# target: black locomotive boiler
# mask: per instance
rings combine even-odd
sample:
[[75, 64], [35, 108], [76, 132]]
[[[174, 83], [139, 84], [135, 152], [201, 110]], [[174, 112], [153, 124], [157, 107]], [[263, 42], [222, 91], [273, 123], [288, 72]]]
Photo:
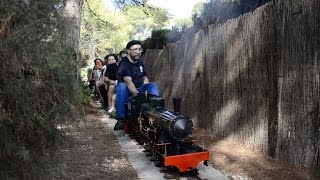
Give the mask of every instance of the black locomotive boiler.
[[202, 147], [195, 144], [196, 140], [192, 140], [193, 126], [192, 119], [183, 116], [179, 112], [179, 101], [175, 101], [178, 103], [174, 103], [175, 111], [169, 111], [164, 108], [164, 99], [158, 96], [147, 94], [140, 94], [137, 96], [128, 98], [126, 105], [126, 116], [125, 131], [133, 137], [135, 137], [140, 144], [152, 155], [152, 159], [157, 166], [172, 167], [176, 167], [181, 172], [197, 171], [196, 168], [199, 163], [203, 162], [206, 166], [209, 159], [209, 152]]

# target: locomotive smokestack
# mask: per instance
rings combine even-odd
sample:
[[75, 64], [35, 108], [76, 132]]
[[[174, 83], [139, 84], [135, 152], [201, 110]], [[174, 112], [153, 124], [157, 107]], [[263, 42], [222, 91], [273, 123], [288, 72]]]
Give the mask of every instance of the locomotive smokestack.
[[174, 99], [173, 97], [173, 102], [174, 112], [176, 113], [180, 113], [180, 104], [181, 98], [177, 97], [175, 97]]

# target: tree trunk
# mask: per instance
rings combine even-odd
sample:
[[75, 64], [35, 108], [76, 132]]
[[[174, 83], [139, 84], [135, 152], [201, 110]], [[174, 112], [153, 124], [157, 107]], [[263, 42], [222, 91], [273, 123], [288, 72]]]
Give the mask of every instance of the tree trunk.
[[[66, 41], [69, 46], [73, 49], [74, 53], [74, 59], [77, 63], [77, 71], [79, 70], [80, 61], [79, 57], [80, 57], [79, 45], [80, 37], [80, 33], [81, 15], [81, 11], [83, 3], [83, 0], [64, 0], [64, 14], [68, 23], [67, 22], [66, 31]], [[79, 77], [79, 73], [77, 72], [77, 78]]]

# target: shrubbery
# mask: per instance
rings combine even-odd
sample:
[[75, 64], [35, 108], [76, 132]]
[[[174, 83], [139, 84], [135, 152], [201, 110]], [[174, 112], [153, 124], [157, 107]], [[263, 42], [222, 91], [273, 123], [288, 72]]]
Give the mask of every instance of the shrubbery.
[[148, 38], [144, 41], [143, 42], [143, 47], [146, 49], [162, 49], [166, 44], [171, 43], [175, 43], [181, 39], [183, 34], [187, 32], [188, 31], [188, 27], [182, 28], [178, 28], [174, 27], [170, 30], [168, 29], [164, 29], [156, 30], [152, 31], [152, 34], [150, 38]]
[[164, 29], [156, 30], [152, 31], [151, 37], [146, 39], [143, 43], [143, 46], [146, 50], [147, 48], [154, 49], [162, 49], [166, 44], [171, 43], [175, 43], [180, 40], [183, 36], [183, 34], [192, 34], [207, 26], [211, 24], [216, 24], [225, 22], [230, 19], [235, 18], [239, 16], [248, 12], [252, 11], [270, 0], [211, 0], [201, 5], [200, 3], [194, 11], [192, 17], [192, 26], [191, 28], [187, 22], [182, 22], [176, 26], [170, 29]]
[[202, 13], [195, 13], [192, 18], [194, 26], [202, 28], [211, 24], [216, 24], [225, 22], [230, 19], [235, 18], [239, 16], [248, 12], [253, 11], [260, 6], [271, 0], [211, 0], [206, 3], [205, 3], [201, 12]]
[[14, 178], [23, 179], [30, 179], [39, 178], [41, 173], [37, 165], [39, 156], [49, 153], [48, 150], [53, 149], [62, 133], [57, 126], [71, 119], [77, 110], [77, 105], [80, 101], [80, 90], [77, 78], [77, 67], [73, 57], [73, 50], [64, 41], [66, 34], [64, 34], [64, 20], [61, 14], [61, 1], [55, 0], [45, 0], [41, 1], [2, 1], [0, 8], [0, 58], [1, 62], [0, 71], [0, 154], [0, 179]]

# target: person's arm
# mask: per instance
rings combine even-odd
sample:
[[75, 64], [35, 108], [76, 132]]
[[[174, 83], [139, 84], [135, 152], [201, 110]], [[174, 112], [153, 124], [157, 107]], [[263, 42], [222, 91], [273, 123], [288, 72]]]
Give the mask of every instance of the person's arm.
[[147, 77], [148, 76], [143, 76], [143, 82], [144, 84], [148, 84], [149, 82], [149, 81]]
[[117, 80], [111, 80], [109, 77], [105, 76], [104, 78], [104, 82], [108, 84], [109, 85], [117, 85]]
[[107, 69], [105, 68], [102, 70], [101, 77], [105, 77], [105, 74]]
[[130, 76], [126, 76], [123, 78], [129, 90], [129, 91], [133, 96], [137, 96], [138, 92], [138, 91], [133, 82], [132, 83], [132, 78]]

